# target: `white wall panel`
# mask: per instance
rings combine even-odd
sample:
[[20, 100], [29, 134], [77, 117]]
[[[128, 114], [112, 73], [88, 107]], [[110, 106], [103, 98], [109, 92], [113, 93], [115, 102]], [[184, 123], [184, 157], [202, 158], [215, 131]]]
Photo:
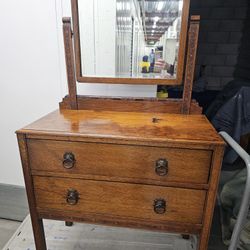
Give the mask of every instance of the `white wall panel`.
[[0, 144], [0, 156], [1, 160], [0, 171], [0, 183], [20, 185], [24, 185], [22, 171], [15, 132], [18, 129], [53, 110], [58, 108], [58, 103], [62, 96], [60, 67], [59, 62], [55, 0], [13, 0], [11, 1], [0, 1], [0, 28], [1, 32], [0, 45], [0, 115], [1, 119], [0, 124], [1, 137]]

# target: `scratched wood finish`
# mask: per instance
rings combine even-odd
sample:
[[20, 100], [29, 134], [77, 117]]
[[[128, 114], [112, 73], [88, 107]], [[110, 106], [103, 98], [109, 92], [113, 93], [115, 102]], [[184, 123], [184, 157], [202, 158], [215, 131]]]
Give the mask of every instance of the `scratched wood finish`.
[[[177, 142], [214, 145], [220, 144], [224, 145], [224, 142], [209, 122], [205, 116], [201, 115], [180, 115], [174, 114], [152, 113], [120, 112], [102, 112], [79, 110], [56, 110], [30, 125], [19, 131], [20, 132], [31, 134], [41, 130], [40, 134], [54, 134], [68, 136], [90, 138], [101, 138], [103, 142], [115, 139], [120, 143], [126, 141], [133, 141], [166, 142]], [[153, 118], [156, 118], [156, 123], [153, 122]]]
[[155, 85], [180, 85], [182, 82], [185, 57], [186, 47], [187, 33], [187, 29], [189, 16], [189, 12], [190, 0], [184, 0], [183, 5], [182, 16], [182, 20], [179, 46], [178, 61], [177, 76], [169, 79], [158, 79], [136, 78], [132, 78], [98, 77], [88, 77], [82, 75], [82, 69], [81, 60], [85, 55], [81, 54], [80, 43], [79, 20], [78, 4], [78, 0], [71, 0], [73, 24], [74, 42], [75, 54], [76, 74], [78, 82], [89, 83], [99, 83], [122, 84], [132, 84]]
[[206, 203], [204, 209], [204, 218], [202, 230], [200, 237], [199, 248], [199, 250], [206, 250], [208, 246], [209, 237], [210, 233], [213, 216], [213, 213], [215, 205], [219, 180], [221, 170], [221, 166], [224, 153], [224, 147], [220, 147], [218, 146], [215, 150], [213, 155], [211, 167], [210, 184], [209, 182], [210, 187], [208, 192], [207, 195]]
[[[130, 98], [94, 97], [77, 95], [77, 106], [79, 110], [85, 110], [106, 111], [129, 112], [151, 112], [164, 113], [181, 114], [182, 112], [183, 103], [182, 99], [167, 99], [145, 98]], [[202, 114], [202, 109], [196, 101], [192, 99], [190, 106], [190, 114]], [[60, 104], [60, 109], [71, 109], [70, 100], [69, 96], [65, 96]]]
[[[206, 195], [206, 191], [155, 186], [123, 183], [90, 181], [91, 180], [73, 180], [65, 178], [44, 177], [34, 176], [34, 188], [36, 195], [36, 203], [38, 211], [41, 209], [55, 210], [68, 211], [76, 217], [84, 216], [84, 214], [91, 214], [94, 218], [96, 214], [101, 215], [115, 216], [119, 223], [119, 217], [124, 218], [130, 218], [142, 220], [149, 220], [153, 223], [165, 223], [169, 221], [176, 222], [199, 224], [202, 222], [203, 208]], [[66, 200], [68, 189], [76, 189], [79, 195], [79, 202], [75, 205], [69, 205]], [[164, 199], [166, 202], [166, 212], [163, 214], [157, 214], [154, 210], [154, 201], [157, 199]]]
[[46, 250], [47, 249], [46, 244], [44, 231], [43, 222], [41, 218], [39, 218], [35, 202], [35, 193], [33, 185], [33, 181], [30, 170], [29, 165], [29, 156], [27, 148], [26, 139], [24, 134], [17, 134], [19, 149], [21, 158], [24, 177], [27, 195], [29, 206], [30, 214], [32, 221], [33, 232], [35, 240], [36, 249], [42, 250]]
[[[20, 144], [27, 189], [34, 228], [37, 249], [46, 250], [41, 218], [46, 218], [73, 221], [84, 221], [93, 223], [163, 231], [177, 232], [188, 234], [196, 233], [200, 235], [200, 245], [199, 250], [206, 250], [215, 200], [224, 143], [222, 139], [203, 115], [189, 115], [154, 113], [93, 111], [77, 110], [57, 110], [21, 130], [17, 131]], [[140, 171], [141, 166], [140, 161], [144, 159], [145, 165], [152, 169], [155, 158], [163, 154], [170, 159], [169, 172], [170, 180], [161, 181], [157, 180], [153, 172]], [[80, 211], [74, 206], [69, 209], [65, 203], [66, 193], [68, 188], [76, 188], [92, 205], [88, 206], [85, 202], [81, 205]], [[74, 151], [79, 162], [71, 174], [59, 170], [64, 150]], [[152, 199], [166, 198], [171, 209], [162, 218], [157, 220], [159, 214], [152, 214]], [[122, 201], [127, 201], [135, 210], [124, 209]], [[123, 162], [117, 167], [119, 153]], [[115, 202], [118, 206], [118, 211], [113, 207]], [[200, 184], [194, 182], [204, 182], [206, 178], [206, 184]], [[105, 163], [111, 158], [110, 164]], [[96, 175], [99, 171], [103, 175]], [[114, 203], [109, 203], [114, 198]], [[191, 171], [192, 167], [197, 169]], [[89, 159], [93, 157], [93, 162]], [[175, 164], [173, 169], [171, 164]]]
[[[174, 148], [146, 147], [141, 146], [125, 145], [104, 144], [94, 143], [72, 142], [44, 140], [36, 140], [32, 139], [27, 141], [30, 158], [30, 165], [32, 170], [54, 172], [60, 174], [70, 174], [73, 178], [80, 177], [90, 179], [106, 178], [121, 181], [123, 178], [132, 182], [151, 183], [152, 184], [156, 182], [160, 185], [171, 185], [171, 182], [177, 182], [180, 186], [186, 183], [195, 184], [195, 183], [206, 184], [208, 181], [212, 151]], [[168, 172], [166, 176], [159, 176], [156, 172], [156, 162], [160, 159], [166, 159], [168, 162]], [[64, 168], [63, 163], [63, 157], [66, 152], [73, 152], [76, 161], [73, 168], [69, 169]]]
[[65, 54], [65, 58], [67, 74], [68, 87], [69, 95], [69, 108], [72, 109], [77, 109], [77, 97], [76, 82], [75, 71], [74, 60], [74, 56], [72, 40], [72, 35], [70, 18], [63, 18], [63, 28], [64, 42]]
[[186, 66], [184, 83], [183, 98], [183, 102], [182, 113], [185, 114], [189, 114], [191, 109], [192, 91], [193, 87], [194, 75], [196, 58], [198, 42], [200, 19], [200, 16], [192, 16], [191, 19], [189, 31], [187, 58]]

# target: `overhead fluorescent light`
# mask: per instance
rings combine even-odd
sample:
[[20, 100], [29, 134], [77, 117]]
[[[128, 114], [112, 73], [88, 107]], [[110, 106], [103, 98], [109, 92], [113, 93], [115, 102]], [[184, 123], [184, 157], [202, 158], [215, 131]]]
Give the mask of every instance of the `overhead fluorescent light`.
[[154, 16], [154, 21], [157, 22], [159, 21], [160, 17], [156, 16], [155, 18]]
[[166, 3], [162, 1], [160, 2], [159, 2], [157, 6], [157, 10], [160, 11], [162, 10], [165, 4]]
[[117, 9], [118, 11], [122, 10], [122, 4], [123, 3], [119, 2], [117, 4]]

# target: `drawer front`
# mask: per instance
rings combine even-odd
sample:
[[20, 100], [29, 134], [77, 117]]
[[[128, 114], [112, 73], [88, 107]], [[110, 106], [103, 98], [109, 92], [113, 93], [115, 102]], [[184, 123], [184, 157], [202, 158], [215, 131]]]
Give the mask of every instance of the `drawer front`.
[[85, 215], [100, 216], [112, 216], [115, 218], [135, 218], [135, 219], [162, 223], [167, 222], [177, 222], [184, 223], [201, 224], [206, 193], [206, 191], [186, 189], [134, 184], [112, 182], [83, 180], [75, 179], [73, 180], [66, 178], [42, 177], [34, 176], [34, 186], [38, 211], [48, 211], [48, 213], [55, 211], [59, 211], [69, 213], [73, 217], [80, 217]]
[[65, 173], [78, 175], [83, 175], [90, 180], [94, 175], [96, 180], [100, 176], [102, 177], [135, 179], [135, 182], [143, 183], [143, 180], [148, 181], [152, 180], [164, 184], [167, 182], [192, 183], [196, 183], [204, 184], [208, 182], [209, 173], [212, 151], [173, 148], [153, 147], [126, 145], [105, 144], [76, 142], [55, 141], [43, 140], [28, 140], [28, 147], [30, 158], [31, 170], [48, 171], [58, 173]]

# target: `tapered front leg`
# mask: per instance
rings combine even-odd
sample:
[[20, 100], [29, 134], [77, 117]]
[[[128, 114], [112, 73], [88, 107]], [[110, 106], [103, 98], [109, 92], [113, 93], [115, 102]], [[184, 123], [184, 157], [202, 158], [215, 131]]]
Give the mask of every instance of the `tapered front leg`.
[[34, 237], [35, 242], [36, 250], [47, 250], [46, 243], [46, 241], [44, 231], [43, 223], [42, 219], [40, 219], [33, 214], [31, 217], [32, 224]]
[[33, 185], [33, 181], [29, 165], [28, 153], [25, 134], [19, 134], [17, 135], [22, 164], [24, 177], [26, 189], [27, 196], [29, 204], [29, 207], [31, 219], [33, 230], [34, 237], [36, 248], [36, 250], [47, 250], [45, 237], [43, 223], [42, 219], [39, 218], [36, 208], [34, 189]]

